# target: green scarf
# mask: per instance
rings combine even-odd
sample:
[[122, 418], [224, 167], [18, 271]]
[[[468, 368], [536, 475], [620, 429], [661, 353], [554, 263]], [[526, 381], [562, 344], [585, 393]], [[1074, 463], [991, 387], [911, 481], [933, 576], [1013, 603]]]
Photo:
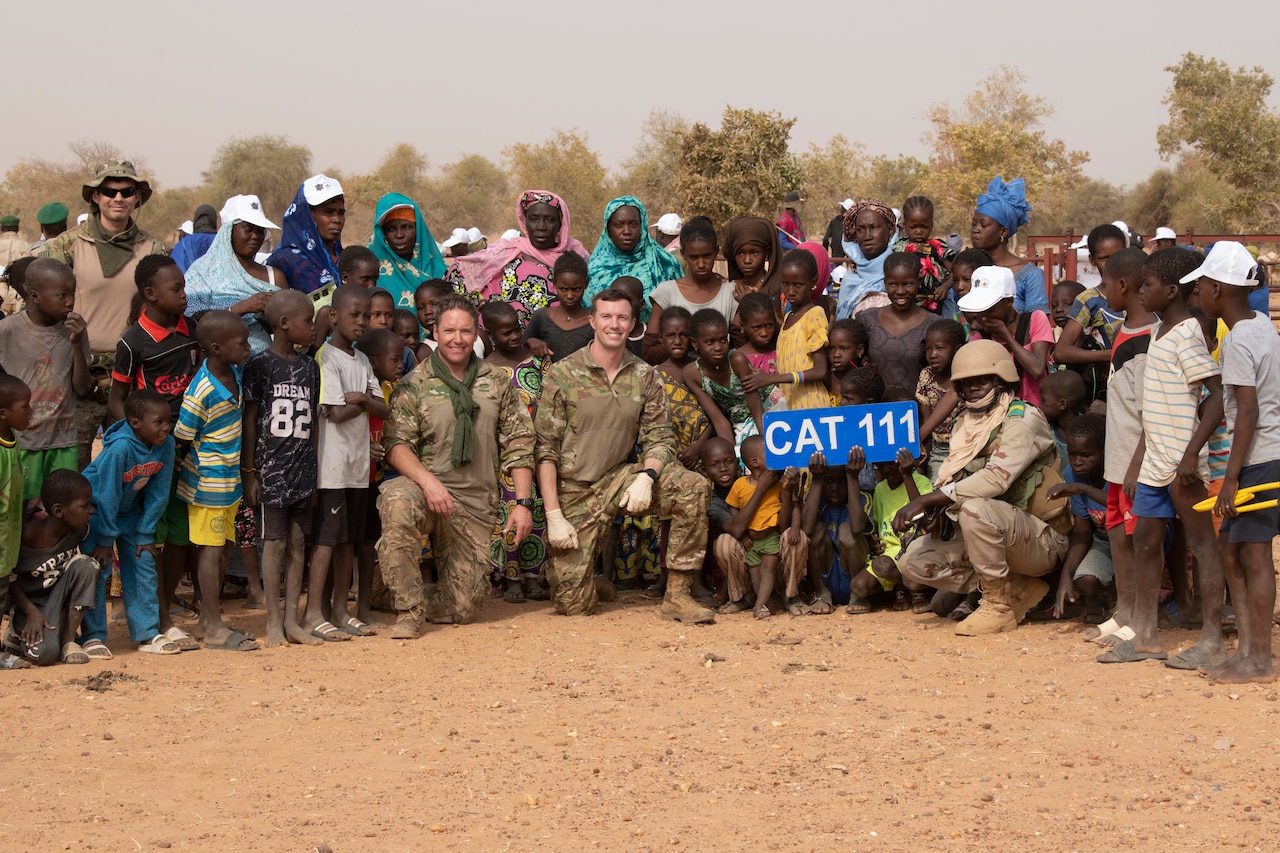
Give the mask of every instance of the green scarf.
[[131, 218], [127, 228], [119, 234], [111, 234], [101, 224], [100, 218], [96, 215], [92, 215], [88, 221], [90, 235], [95, 243], [104, 278], [110, 279], [120, 273], [133, 257], [134, 246], [139, 236], [139, 231]]
[[468, 464], [473, 460], [475, 445], [475, 433], [474, 420], [479, 408], [472, 397], [471, 388], [477, 376], [480, 361], [472, 352], [466, 372], [462, 381], [455, 379], [450, 369], [441, 357], [438, 348], [432, 353], [430, 361], [434, 374], [448, 388], [455, 418], [455, 424], [450, 459], [454, 469]]

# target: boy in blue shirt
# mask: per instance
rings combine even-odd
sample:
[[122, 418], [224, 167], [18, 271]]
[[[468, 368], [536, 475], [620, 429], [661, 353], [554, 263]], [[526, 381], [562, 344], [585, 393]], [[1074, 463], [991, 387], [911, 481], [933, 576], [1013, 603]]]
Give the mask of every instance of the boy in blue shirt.
[[1106, 533], [1107, 486], [1103, 471], [1106, 419], [1099, 414], [1087, 413], [1076, 417], [1066, 429], [1067, 458], [1069, 463], [1066, 482], [1053, 487], [1047, 496], [1051, 499], [1070, 496], [1074, 524], [1067, 553], [1062, 567], [1053, 614], [1053, 618], [1062, 618], [1068, 601], [1075, 603], [1082, 596], [1084, 600], [1084, 622], [1098, 625], [1105, 620], [1105, 590], [1114, 580], [1110, 541]]

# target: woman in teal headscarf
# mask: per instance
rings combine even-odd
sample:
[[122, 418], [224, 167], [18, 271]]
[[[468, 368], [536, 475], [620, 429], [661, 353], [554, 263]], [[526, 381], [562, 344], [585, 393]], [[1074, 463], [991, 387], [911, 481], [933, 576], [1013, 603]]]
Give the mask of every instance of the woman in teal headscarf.
[[619, 277], [632, 276], [641, 281], [644, 287], [641, 320], [648, 320], [651, 293], [659, 284], [682, 277], [683, 269], [678, 259], [656, 242], [649, 232], [647, 213], [643, 204], [632, 195], [613, 199], [607, 206], [604, 215], [604, 230], [590, 257], [588, 265], [589, 285], [583, 300], [584, 305], [589, 306], [595, 295], [609, 286]]
[[425, 280], [443, 278], [446, 266], [435, 240], [423, 219], [420, 209], [410, 198], [398, 193], [388, 193], [380, 198], [376, 206], [374, 234], [369, 246], [380, 262], [378, 285], [391, 293], [397, 308], [415, 309], [414, 294], [417, 287]]

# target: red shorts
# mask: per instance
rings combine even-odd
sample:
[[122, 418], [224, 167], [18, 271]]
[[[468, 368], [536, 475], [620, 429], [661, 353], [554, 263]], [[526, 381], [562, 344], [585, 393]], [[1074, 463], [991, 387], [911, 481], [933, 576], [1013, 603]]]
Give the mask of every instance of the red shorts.
[[1133, 502], [1126, 497], [1120, 484], [1114, 483], [1109, 483], [1105, 528], [1109, 530], [1123, 523], [1127, 534], [1132, 535], [1136, 527], [1137, 518], [1132, 514]]

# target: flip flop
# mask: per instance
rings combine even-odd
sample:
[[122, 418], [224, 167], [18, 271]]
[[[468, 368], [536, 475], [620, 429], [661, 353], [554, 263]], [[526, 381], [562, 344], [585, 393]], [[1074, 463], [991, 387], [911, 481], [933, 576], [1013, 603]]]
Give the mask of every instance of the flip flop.
[[1156, 660], [1165, 661], [1169, 658], [1166, 651], [1152, 652], [1141, 652], [1136, 650], [1131, 640], [1124, 640], [1096, 657], [1097, 662], [1107, 664], [1136, 662], [1146, 660]]
[[736, 614], [751, 609], [752, 605], [744, 598], [737, 601], [732, 601], [725, 604], [719, 608], [718, 612], [722, 614]]
[[906, 589], [899, 587], [894, 589], [894, 601], [892, 605], [892, 610], [896, 612], [904, 612], [911, 609], [911, 603]]
[[507, 589], [503, 596], [503, 600], [507, 603], [526, 603], [528, 599], [522, 590], [518, 587]]
[[1132, 640], [1137, 634], [1130, 626], [1124, 625], [1109, 633], [1100, 636], [1091, 641], [1099, 645], [1108, 646], [1114, 646], [1120, 643]]
[[772, 615], [767, 605], [762, 604], [757, 606], [753, 612], [754, 618], [761, 620], [768, 619]]
[[870, 613], [872, 608], [870, 603], [866, 598], [854, 597], [846, 608], [846, 613], [852, 615], [862, 615]]
[[550, 599], [549, 593], [540, 585], [534, 584], [523, 591], [523, 595], [527, 600], [536, 601], [545, 601]]
[[834, 612], [834, 606], [832, 602], [819, 598], [808, 606], [807, 612], [811, 615], [828, 615]]
[[200, 644], [188, 633], [176, 626], [173, 626], [164, 633], [164, 637], [175, 644], [181, 652], [193, 651], [201, 648]]
[[108, 660], [112, 659], [113, 655], [109, 648], [100, 640], [93, 639], [87, 641], [81, 645], [81, 649], [89, 658], [97, 660]]
[[310, 631], [311, 635], [327, 642], [344, 642], [350, 639], [343, 631], [326, 620], [318, 625]]
[[0, 670], [8, 670], [27, 669], [32, 668], [32, 664], [25, 659], [16, 655], [6, 652], [0, 653]]
[[348, 618], [341, 626], [341, 630], [350, 635], [365, 637], [374, 635], [376, 631], [366, 623], [353, 616]]
[[911, 591], [911, 612], [916, 615], [922, 615], [929, 612], [930, 598], [927, 594], [922, 591]]
[[205, 647], [210, 649], [243, 652], [256, 650], [260, 648], [257, 642], [238, 630], [232, 630], [221, 644], [211, 644], [206, 641]]
[[88, 664], [90, 660], [88, 656], [79, 644], [71, 642], [64, 645], [61, 652], [60, 657], [61, 662], [65, 664]]
[[1216, 666], [1225, 661], [1226, 657], [1225, 653], [1217, 657], [1213, 658], [1206, 656], [1197, 644], [1178, 652], [1163, 663], [1167, 667], [1179, 670], [1196, 670]]

